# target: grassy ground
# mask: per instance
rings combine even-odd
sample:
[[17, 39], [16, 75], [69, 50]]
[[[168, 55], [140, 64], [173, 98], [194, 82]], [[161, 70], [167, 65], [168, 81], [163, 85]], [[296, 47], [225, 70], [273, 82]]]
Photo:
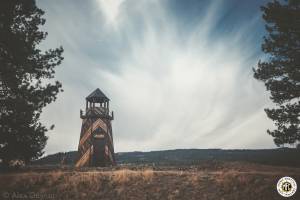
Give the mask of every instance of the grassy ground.
[[[0, 174], [0, 199], [104, 199], [136, 199], [140, 200], [145, 199], [211, 199], [221, 200], [230, 199], [256, 200], [261, 199], [267, 200], [280, 199], [285, 199], [277, 193], [276, 186], [278, 179], [284, 176], [290, 176], [296, 179], [300, 186], [300, 168], [278, 167], [240, 163], [225, 163], [218, 166], [214, 166], [170, 167], [151, 168], [139, 167], [121, 167], [110, 169], [95, 168], [79, 170], [73, 170], [69, 168], [66, 170], [60, 169], [42, 170], [38, 171], [34, 170], [5, 173]], [[297, 192], [291, 199], [300, 199], [299, 188]]]

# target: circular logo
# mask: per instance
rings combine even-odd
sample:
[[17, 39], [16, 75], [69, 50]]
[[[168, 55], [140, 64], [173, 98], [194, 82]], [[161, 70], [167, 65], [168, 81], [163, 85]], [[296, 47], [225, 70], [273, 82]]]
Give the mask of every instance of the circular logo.
[[290, 197], [295, 194], [295, 193], [297, 190], [297, 186], [296, 182], [293, 178], [289, 177], [282, 177], [277, 183], [277, 190], [280, 195], [284, 197]]

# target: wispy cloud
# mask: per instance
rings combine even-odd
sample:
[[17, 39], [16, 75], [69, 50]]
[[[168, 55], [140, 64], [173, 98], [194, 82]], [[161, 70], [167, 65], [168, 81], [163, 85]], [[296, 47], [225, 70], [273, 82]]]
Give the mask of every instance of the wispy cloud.
[[119, 15], [120, 7], [125, 0], [96, 0], [96, 5], [97, 3], [98, 8], [105, 18], [108, 25], [111, 25], [115, 26], [119, 18]]
[[[85, 12], [79, 14], [81, 23], [75, 23], [76, 19], [72, 19], [72, 10], [65, 12], [52, 4], [44, 9], [49, 11], [47, 18], [50, 23], [47, 28], [51, 36], [49, 43], [58, 39], [64, 45], [66, 60], [57, 74], [64, 84], [66, 92], [60, 95], [58, 101], [46, 109], [43, 118], [47, 123], [55, 123], [57, 128], [50, 137], [47, 152], [76, 149], [80, 130], [79, 108], [84, 106], [84, 97], [96, 87], [100, 87], [110, 98], [116, 118], [113, 124], [116, 151], [147, 150], [177, 148], [266, 148], [273, 147], [272, 140], [264, 131], [272, 126], [262, 110], [269, 102], [263, 86], [252, 78], [252, 69], [256, 64], [260, 55], [258, 50], [261, 34], [258, 29], [262, 26], [259, 15], [248, 16], [247, 23], [239, 23], [228, 31], [218, 29], [223, 20], [225, 5], [219, 1], [211, 1], [198, 15], [191, 25], [179, 23], [181, 19], [170, 11], [170, 1], [144, 1], [122, 0], [106, 1], [96, 0], [90, 5], [98, 5], [87, 7]], [[70, 138], [67, 145], [61, 138]], [[66, 23], [68, 28], [61, 31]], [[60, 40], [60, 36], [67, 39]]]

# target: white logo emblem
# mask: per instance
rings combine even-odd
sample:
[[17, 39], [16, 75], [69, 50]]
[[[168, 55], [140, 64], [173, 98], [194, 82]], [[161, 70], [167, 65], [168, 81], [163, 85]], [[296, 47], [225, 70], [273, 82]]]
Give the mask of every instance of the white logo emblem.
[[297, 186], [296, 182], [293, 178], [289, 177], [283, 177], [278, 181], [277, 186], [277, 190], [280, 195], [284, 197], [290, 197], [295, 194], [295, 193], [297, 190]]

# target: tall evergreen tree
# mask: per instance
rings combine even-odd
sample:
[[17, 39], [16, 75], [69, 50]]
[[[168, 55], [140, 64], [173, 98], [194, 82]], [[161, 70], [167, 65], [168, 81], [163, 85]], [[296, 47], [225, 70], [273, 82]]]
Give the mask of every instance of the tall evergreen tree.
[[275, 1], [268, 3], [261, 8], [263, 12], [263, 18], [266, 23], [266, 30], [268, 34], [265, 37], [262, 46], [262, 50], [266, 53], [268, 58], [267, 61], [260, 61], [256, 69], [254, 69], [254, 76], [255, 78], [264, 82], [267, 90], [271, 92], [271, 100], [276, 104], [276, 108], [265, 109], [267, 116], [274, 121], [277, 128], [272, 131], [268, 130], [269, 134], [274, 137], [274, 141], [277, 146], [280, 146], [286, 144], [294, 144], [299, 146], [300, 140], [300, 0], [289, 0], [285, 1]]
[[1, 107], [0, 124], [0, 160], [2, 165], [6, 165], [13, 160], [21, 160], [27, 162], [41, 156], [47, 140], [45, 133], [48, 129], [40, 123], [40, 116], [43, 107], [55, 100], [58, 93], [62, 91], [60, 82], [49, 81], [54, 78], [55, 66], [61, 64], [63, 48], [52, 49], [45, 51], [39, 50], [39, 44], [46, 38], [47, 33], [40, 30], [41, 26], [45, 24], [45, 19], [41, 16], [45, 13], [36, 6], [35, 0], [0, 0], [0, 103]]

